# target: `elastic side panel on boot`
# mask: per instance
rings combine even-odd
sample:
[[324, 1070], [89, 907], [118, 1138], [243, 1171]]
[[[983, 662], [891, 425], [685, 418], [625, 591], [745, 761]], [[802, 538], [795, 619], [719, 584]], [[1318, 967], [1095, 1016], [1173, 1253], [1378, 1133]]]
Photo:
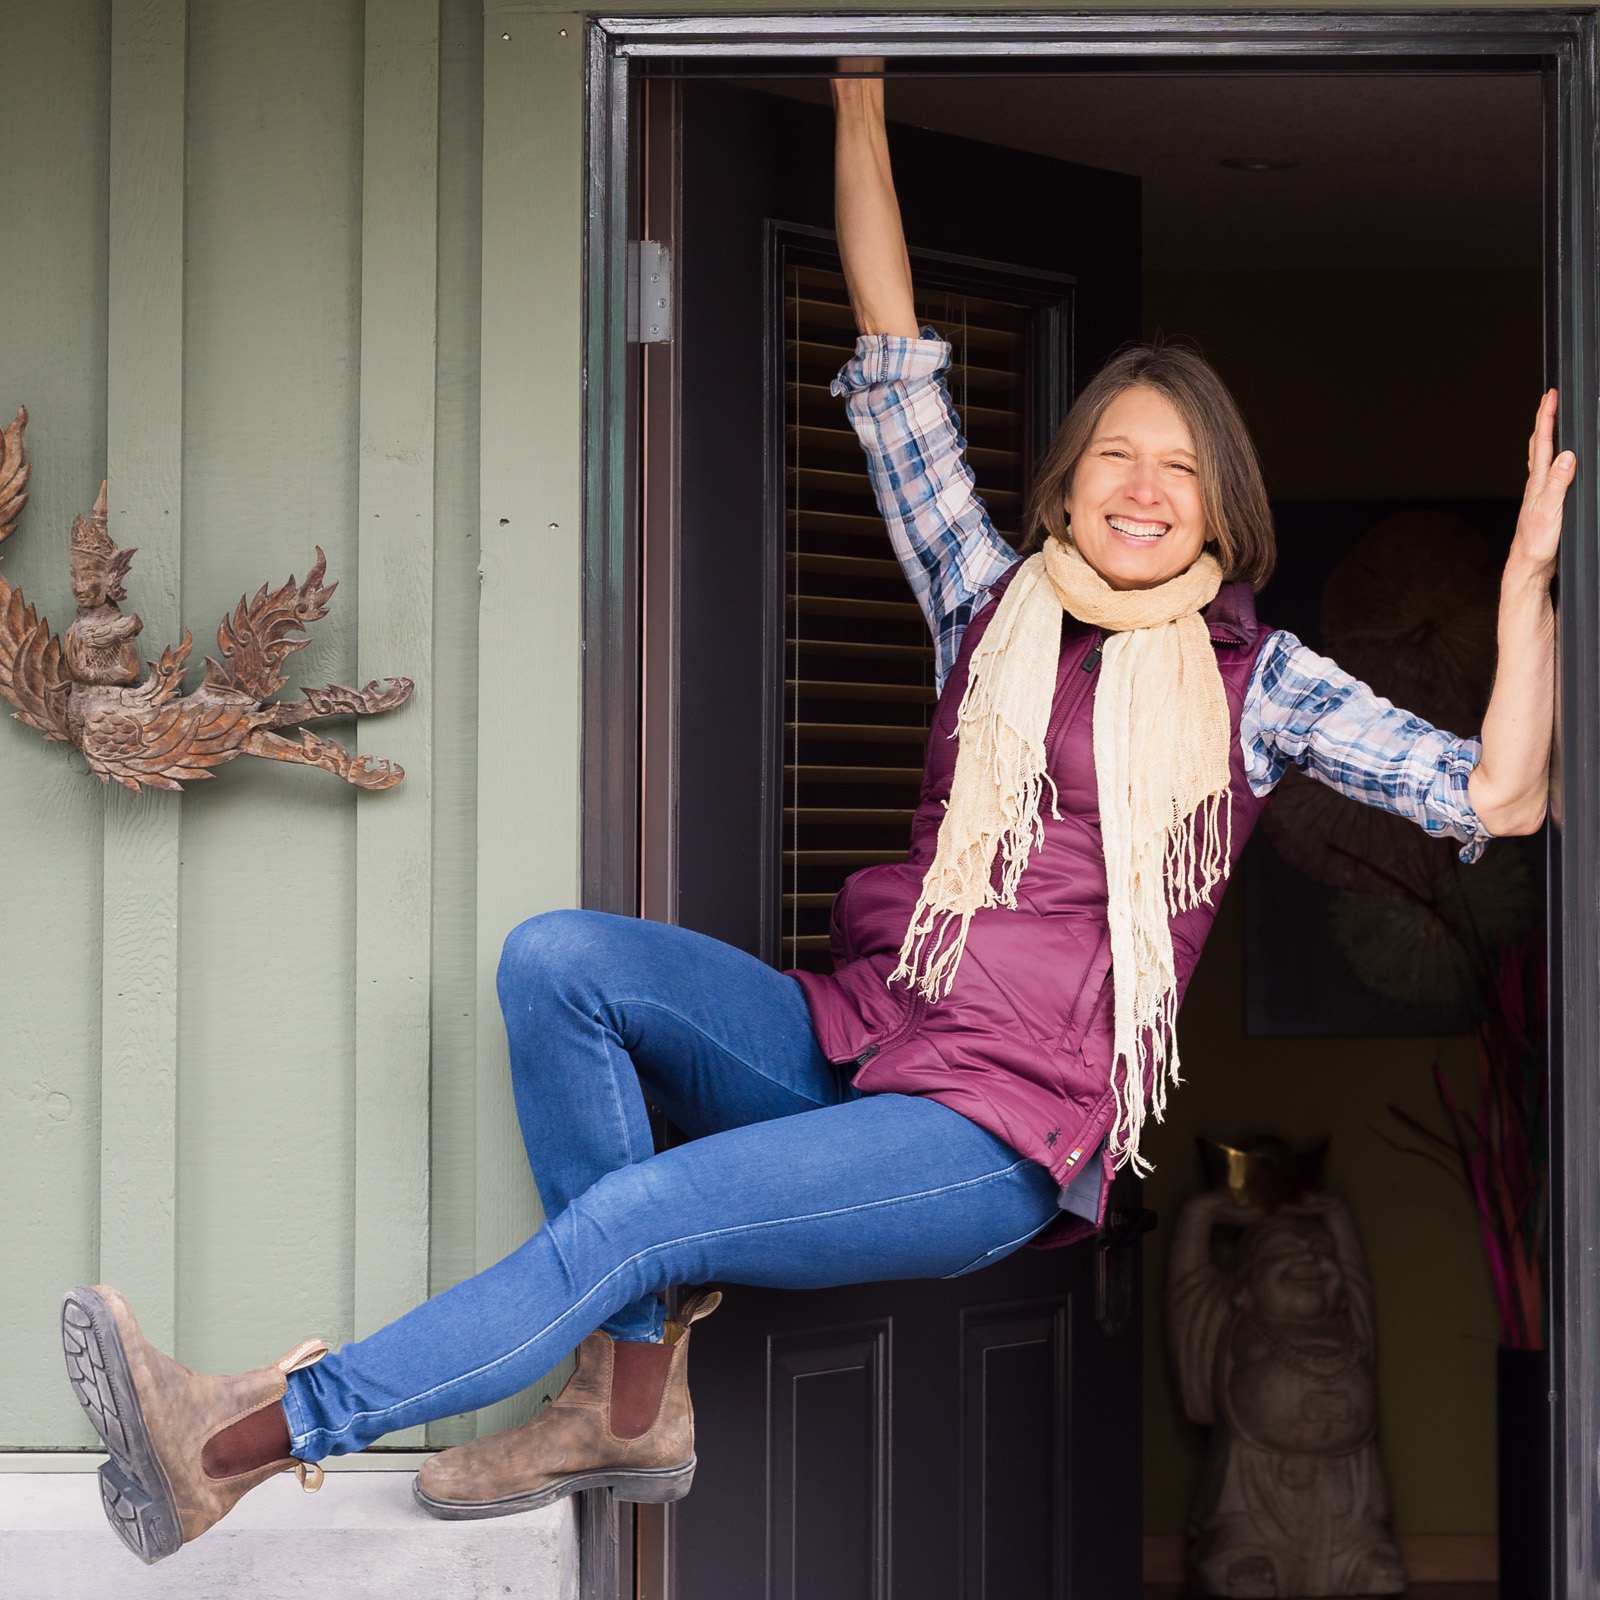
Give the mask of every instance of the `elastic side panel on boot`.
[[613, 1376], [610, 1411], [610, 1432], [619, 1440], [637, 1440], [649, 1431], [657, 1419], [674, 1355], [673, 1349], [665, 1344], [619, 1341], [613, 1347]]

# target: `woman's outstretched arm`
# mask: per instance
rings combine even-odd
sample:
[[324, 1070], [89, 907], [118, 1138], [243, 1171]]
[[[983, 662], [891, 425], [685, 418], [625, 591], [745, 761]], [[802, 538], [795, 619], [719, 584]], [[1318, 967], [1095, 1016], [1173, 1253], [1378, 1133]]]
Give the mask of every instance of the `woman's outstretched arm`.
[[[882, 78], [833, 79], [833, 94], [836, 111], [836, 224], [840, 253], [858, 329], [862, 334], [889, 334], [915, 338], [919, 332], [913, 300], [910, 268], [892, 176], [884, 118]], [[849, 72], [881, 72], [882, 58], [839, 58], [839, 70]]]
[[[992, 585], [1018, 560], [994, 529], [964, 457], [960, 426], [944, 382], [952, 352], [942, 338], [920, 338], [904, 235], [890, 168], [880, 79], [836, 79], [836, 209], [840, 250], [857, 327], [861, 334], [855, 353], [832, 384], [833, 395], [847, 397], [847, 413], [865, 451], [873, 487], [894, 551], [929, 625], [936, 647], [936, 681], [941, 688], [955, 661], [966, 625], [987, 601]], [[880, 72], [880, 59], [841, 58], [839, 71]]]
[[1469, 798], [1484, 826], [1495, 835], [1531, 833], [1539, 829], [1546, 812], [1554, 711], [1555, 661], [1555, 622], [1550, 589], [1556, 569], [1565, 493], [1576, 472], [1574, 453], [1553, 454], [1557, 396], [1553, 389], [1543, 397], [1529, 444], [1528, 481], [1513, 543], [1503, 575], [1498, 618], [1498, 659], [1495, 683], [1482, 728], [1482, 755], [1469, 780]]

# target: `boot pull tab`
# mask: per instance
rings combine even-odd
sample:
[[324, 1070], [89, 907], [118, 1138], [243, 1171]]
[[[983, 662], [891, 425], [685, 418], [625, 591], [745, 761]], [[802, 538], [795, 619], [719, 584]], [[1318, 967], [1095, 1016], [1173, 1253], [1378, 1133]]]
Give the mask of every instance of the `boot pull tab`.
[[709, 1291], [698, 1290], [690, 1292], [679, 1306], [676, 1318], [667, 1323], [665, 1342], [674, 1345], [685, 1335], [692, 1324], [714, 1312], [722, 1302], [721, 1291]]
[[[308, 1339], [298, 1345], [276, 1363], [277, 1370], [285, 1376], [314, 1364], [330, 1353], [328, 1345], [320, 1339]], [[320, 1465], [314, 1462], [296, 1461], [293, 1470], [303, 1490], [308, 1493], [314, 1493], [322, 1487], [325, 1475]]]
[[277, 1370], [286, 1376], [293, 1372], [315, 1364], [331, 1352], [324, 1341], [317, 1339], [308, 1339], [296, 1347], [276, 1363]]

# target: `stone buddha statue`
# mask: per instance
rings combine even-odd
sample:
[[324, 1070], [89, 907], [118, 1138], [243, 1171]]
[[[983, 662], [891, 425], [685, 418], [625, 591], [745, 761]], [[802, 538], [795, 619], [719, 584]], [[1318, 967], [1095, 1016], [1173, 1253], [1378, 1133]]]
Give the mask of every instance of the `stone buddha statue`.
[[[1281, 1141], [1256, 1140], [1240, 1151], [1220, 1146], [1223, 1186], [1193, 1198], [1179, 1213], [1168, 1263], [1167, 1320], [1169, 1343], [1188, 1419], [1212, 1428], [1203, 1474], [1190, 1517], [1187, 1562], [1191, 1585], [1204, 1594], [1238, 1597], [1369, 1596], [1399, 1593], [1405, 1588], [1404, 1568], [1389, 1533], [1387, 1492], [1377, 1451], [1373, 1295], [1364, 1257], [1348, 1208], [1337, 1197], [1296, 1183], [1297, 1158]], [[1224, 1227], [1239, 1230], [1233, 1269], [1217, 1263], [1214, 1235]]]

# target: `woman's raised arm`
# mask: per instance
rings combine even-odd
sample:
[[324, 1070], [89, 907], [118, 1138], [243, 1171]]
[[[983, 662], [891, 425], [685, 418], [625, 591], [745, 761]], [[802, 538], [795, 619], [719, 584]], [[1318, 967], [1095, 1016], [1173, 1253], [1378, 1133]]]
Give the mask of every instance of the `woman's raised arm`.
[[1495, 683], [1482, 728], [1482, 755], [1468, 782], [1469, 798], [1481, 822], [1494, 835], [1536, 832], [1546, 813], [1553, 724], [1555, 671], [1555, 624], [1550, 588], [1556, 569], [1565, 493], [1575, 474], [1576, 460], [1569, 450], [1553, 456], [1557, 395], [1553, 389], [1543, 397], [1529, 444], [1528, 482], [1511, 551], [1503, 574], [1498, 619], [1498, 658]]
[[[840, 253], [859, 333], [916, 337], [919, 331], [913, 300], [910, 268], [891, 170], [884, 119], [883, 83], [881, 78], [833, 79], [833, 94], [836, 113], [836, 224]], [[882, 58], [839, 58], [838, 69], [847, 72], [882, 72]]]

